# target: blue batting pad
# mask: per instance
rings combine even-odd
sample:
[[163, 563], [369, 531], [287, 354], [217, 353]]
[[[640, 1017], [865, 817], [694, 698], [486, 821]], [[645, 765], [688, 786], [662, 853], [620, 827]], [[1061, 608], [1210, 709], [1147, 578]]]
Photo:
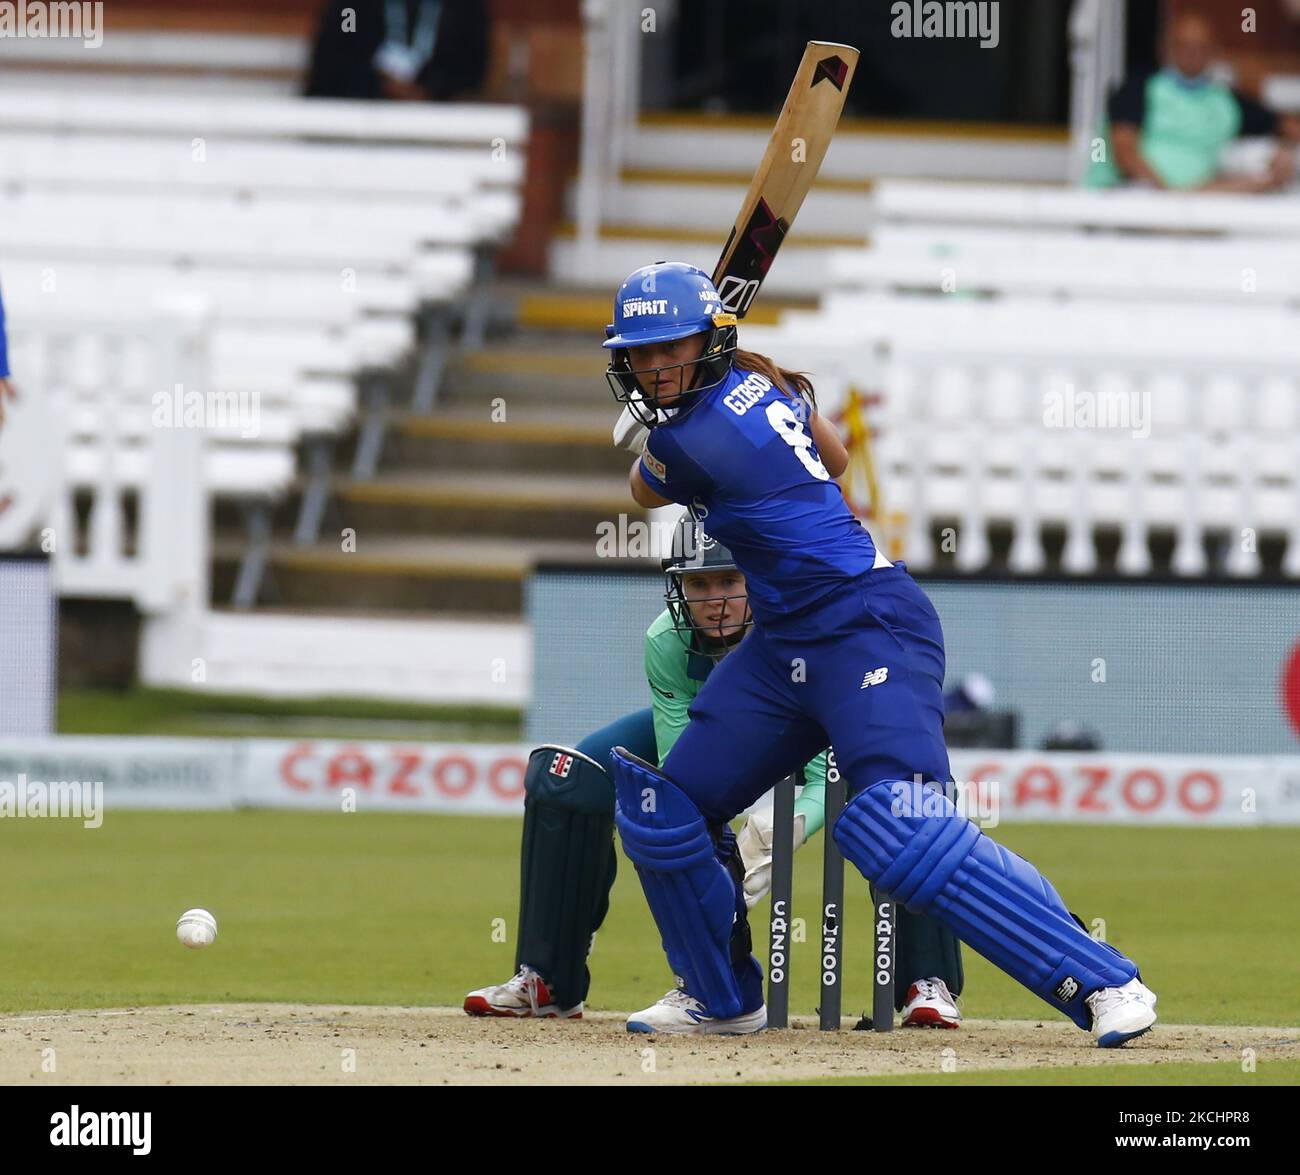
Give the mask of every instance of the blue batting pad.
[[[962, 815], [948, 799], [933, 789], [914, 789], [913, 784], [884, 781], [864, 789], [847, 805], [833, 832], [843, 854], [883, 892], [951, 929], [959, 938], [1083, 1028], [1091, 1029], [1092, 1019], [1084, 998], [1100, 988], [1124, 985], [1138, 974], [1135, 964], [1111, 946], [1090, 937], [1076, 921], [1047, 879], [1029, 862], [996, 843]], [[919, 796], [924, 804], [918, 813], [913, 804]]]
[[707, 825], [695, 804], [660, 771], [617, 746], [611, 753], [617, 801], [616, 822], [626, 854], [636, 867], [649, 905], [661, 934], [669, 962], [689, 993], [704, 1004], [711, 1016], [721, 1019], [736, 1017], [743, 1011], [743, 999], [731, 962], [730, 942], [736, 911], [736, 887], [730, 872], [719, 862]]

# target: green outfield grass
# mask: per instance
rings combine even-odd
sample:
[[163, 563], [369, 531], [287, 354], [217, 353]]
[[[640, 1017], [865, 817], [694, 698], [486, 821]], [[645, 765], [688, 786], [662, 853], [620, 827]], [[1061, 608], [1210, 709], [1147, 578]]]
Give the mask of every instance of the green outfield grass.
[[[220, 813], [110, 812], [98, 831], [71, 820], [0, 819], [0, 1011], [222, 1001], [287, 1001], [459, 1006], [466, 989], [506, 979], [513, 971], [520, 823], [514, 819], [245, 811]], [[1171, 1023], [1300, 1024], [1300, 975], [1294, 963], [1300, 916], [1299, 832], [1281, 829], [1179, 831], [1010, 825], [998, 830], [999, 839], [1039, 864], [1085, 921], [1104, 917], [1111, 942], [1134, 955], [1159, 996], [1162, 1019]], [[634, 874], [625, 862], [593, 958], [593, 1009], [631, 1010], [658, 998], [672, 983]], [[810, 1014], [816, 1002], [816, 916], [820, 883], [820, 839], [798, 855], [795, 913], [809, 917], [809, 941], [794, 946], [792, 1010]], [[1044, 1005], [968, 951], [964, 1010], [970, 1018], [1051, 1018]], [[855, 1014], [869, 1002], [866, 886], [849, 871], [845, 1015]], [[207, 906], [220, 920], [220, 939], [207, 951], [189, 952], [174, 940], [175, 918], [190, 906]]]
[[211, 737], [419, 738], [511, 742], [521, 738], [522, 718], [518, 708], [481, 705], [433, 705], [362, 698], [321, 698], [299, 699], [136, 687], [124, 690], [68, 688], [60, 692], [58, 703], [58, 733]]

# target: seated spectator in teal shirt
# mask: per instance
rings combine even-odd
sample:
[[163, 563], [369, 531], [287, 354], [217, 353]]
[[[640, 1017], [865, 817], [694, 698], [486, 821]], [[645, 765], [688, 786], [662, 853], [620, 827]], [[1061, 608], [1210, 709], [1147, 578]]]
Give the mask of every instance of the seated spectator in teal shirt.
[[1300, 141], [1300, 118], [1277, 113], [1209, 76], [1208, 68], [1215, 49], [1211, 28], [1202, 17], [1189, 14], [1173, 22], [1168, 36], [1165, 68], [1151, 75], [1128, 78], [1109, 100], [1105, 160], [1093, 163], [1084, 183], [1096, 188], [1129, 182], [1165, 189], [1249, 192], [1275, 191], [1292, 181], [1295, 163], [1288, 145], [1280, 147], [1263, 176], [1226, 176], [1219, 171], [1223, 147], [1239, 136], [1281, 137], [1288, 144]]

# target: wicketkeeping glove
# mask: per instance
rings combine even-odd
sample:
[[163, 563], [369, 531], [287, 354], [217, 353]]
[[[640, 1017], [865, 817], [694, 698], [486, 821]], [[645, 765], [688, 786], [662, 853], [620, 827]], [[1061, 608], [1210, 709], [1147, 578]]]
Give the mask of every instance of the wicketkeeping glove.
[[[737, 844], [744, 867], [744, 894], [747, 908], [751, 908], [769, 892], [771, 883], [773, 824], [773, 811], [769, 806], [750, 813], [737, 838]], [[805, 841], [805, 815], [798, 812], [794, 818], [793, 846], [796, 851]]]

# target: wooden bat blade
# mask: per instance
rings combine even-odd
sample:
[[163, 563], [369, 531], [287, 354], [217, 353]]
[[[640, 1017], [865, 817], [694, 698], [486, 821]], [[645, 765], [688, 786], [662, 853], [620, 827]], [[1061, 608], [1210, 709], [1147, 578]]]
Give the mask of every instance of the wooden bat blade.
[[761, 161], [755, 173], [713, 274], [724, 308], [744, 317], [816, 176], [837, 125], [860, 53], [851, 46], [815, 41], [808, 44]]

